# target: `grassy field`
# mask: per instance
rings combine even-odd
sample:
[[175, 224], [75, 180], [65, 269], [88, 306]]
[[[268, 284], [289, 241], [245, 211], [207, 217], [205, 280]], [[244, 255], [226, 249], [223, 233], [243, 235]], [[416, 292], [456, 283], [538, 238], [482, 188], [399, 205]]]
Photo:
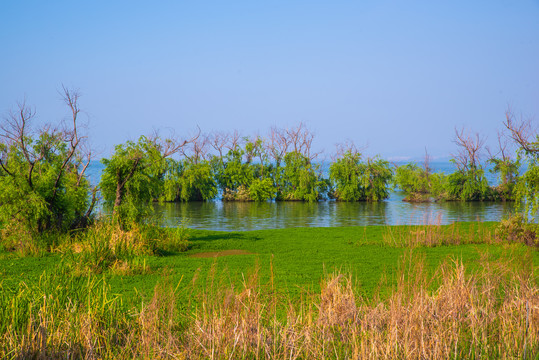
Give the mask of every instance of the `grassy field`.
[[[520, 332], [538, 328], [539, 302], [537, 290], [539, 251], [523, 245], [499, 243], [494, 236], [495, 223], [462, 223], [446, 226], [384, 226], [328, 228], [299, 228], [242, 232], [223, 232], [191, 230], [188, 249], [184, 252], [163, 252], [161, 256], [137, 255], [131, 259], [138, 271], [126, 271], [113, 267], [98, 274], [78, 274], [72, 271], [74, 261], [65, 247], [38, 256], [22, 257], [6, 252], [0, 254], [0, 307], [1, 331], [5, 334], [0, 344], [5, 357], [28, 356], [110, 358], [119, 357], [268, 358], [349, 358], [355, 354], [373, 358], [412, 357], [444, 358], [448, 356], [469, 357], [538, 354], [537, 333], [530, 338]], [[479, 338], [468, 318], [456, 318], [438, 329], [422, 322], [424, 329], [407, 329], [418, 338], [403, 343], [388, 330], [397, 317], [402, 320], [415, 311], [432, 323], [436, 323], [436, 311], [414, 308], [419, 298], [436, 305], [447, 283], [457, 284], [461, 290], [467, 288], [457, 281], [466, 281], [471, 292], [478, 291], [476, 298], [497, 311], [505, 309], [497, 299], [511, 297], [532, 308], [531, 316], [520, 307], [516, 313], [525, 318], [516, 321], [513, 312], [476, 322], [493, 334], [504, 320], [516, 334], [507, 353], [493, 347], [505, 333], [498, 334], [496, 338]], [[364, 316], [380, 316], [380, 337], [357, 319], [360, 310]], [[436, 347], [427, 331], [453, 336], [447, 346]], [[77, 325], [76, 334], [53, 336], [63, 322]], [[295, 345], [290, 349], [283, 337], [294, 329]], [[151, 338], [143, 322], [147, 320], [159, 337]], [[97, 334], [84, 336], [95, 339], [86, 344], [79, 338], [84, 331]], [[382, 316], [379, 309], [393, 309], [397, 294], [399, 307]], [[484, 309], [470, 297], [471, 305], [465, 310]], [[17, 343], [22, 343], [13, 354], [6, 350]], [[388, 341], [396, 342], [394, 349], [383, 348]], [[522, 296], [523, 283], [532, 292]], [[236, 322], [236, 328], [227, 328], [223, 324]], [[306, 333], [318, 343], [306, 342]], [[125, 335], [133, 333], [140, 338], [134, 340]], [[152, 308], [153, 319], [144, 318]], [[87, 315], [69, 318], [80, 311]], [[45, 337], [40, 331], [51, 326]], [[333, 349], [318, 346], [327, 342]], [[64, 313], [71, 305], [74, 309], [70, 314]], [[399, 332], [408, 328], [403, 325], [398, 327]]]
[[[224, 232], [191, 230], [188, 251], [179, 253], [167, 253], [162, 256], [138, 256], [139, 263], [145, 263], [149, 269], [142, 274], [126, 275], [117, 275], [112, 271], [106, 272], [105, 276], [114, 293], [122, 294], [128, 302], [137, 295], [151, 295], [156, 284], [161, 278], [163, 273], [167, 273], [171, 281], [180, 284], [179, 292], [188, 291], [193, 281], [204, 285], [211, 270], [218, 277], [236, 284], [257, 267], [262, 281], [269, 281], [272, 268], [276, 287], [291, 297], [298, 296], [304, 291], [320, 291], [320, 281], [324, 274], [336, 271], [350, 273], [359, 284], [363, 295], [369, 296], [382, 285], [387, 285], [386, 291], [397, 282], [395, 276], [400, 259], [409, 246], [408, 241], [418, 236], [413, 233], [422, 234], [428, 227], [393, 226], [389, 227], [371, 226], [366, 227], [318, 228], [297, 228], [240, 232]], [[452, 241], [458, 241], [459, 246], [416, 246], [415, 252], [424, 256], [429, 268], [433, 270], [443, 261], [459, 259], [472, 268], [475, 260], [483, 256], [498, 257], [507, 251], [506, 246], [486, 243], [483, 238], [493, 231], [494, 224], [463, 223], [457, 225], [435, 227], [436, 235], [454, 236]], [[32, 282], [37, 280], [41, 274], [59, 267], [65, 262], [61, 253], [53, 252], [41, 256], [25, 257], [4, 253], [0, 259], [0, 271], [3, 276], [4, 286], [12, 286], [22, 280]], [[511, 247], [512, 252], [526, 251], [525, 247]], [[243, 250], [238, 254], [226, 255], [229, 250]], [[539, 261], [538, 252], [532, 252], [534, 259]], [[388, 239], [397, 239], [394, 244]], [[384, 278], [384, 284], [379, 283]]]

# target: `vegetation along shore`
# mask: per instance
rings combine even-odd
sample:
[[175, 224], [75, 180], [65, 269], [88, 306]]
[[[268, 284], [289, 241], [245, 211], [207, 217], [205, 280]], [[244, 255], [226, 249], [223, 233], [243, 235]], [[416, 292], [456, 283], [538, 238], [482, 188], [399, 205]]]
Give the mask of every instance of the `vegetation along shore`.
[[[144, 136], [117, 146], [111, 156], [102, 160], [105, 167], [98, 187], [91, 185], [85, 173], [93, 154], [79, 123], [79, 94], [64, 88], [64, 99], [71, 116], [68, 124], [37, 126], [34, 111], [23, 103], [0, 123], [0, 359], [83, 358], [87, 359], [144, 358], [228, 359], [233, 358], [341, 359], [352, 358], [521, 358], [530, 359], [539, 357], [539, 228], [535, 221], [539, 205], [539, 139], [530, 122], [518, 121], [507, 111], [498, 149], [484, 149], [481, 137], [458, 130], [455, 134], [454, 174], [432, 173], [427, 156], [422, 166], [412, 164], [396, 167], [382, 158], [365, 158], [353, 144], [338, 146], [325, 179], [312, 146], [314, 135], [302, 124], [289, 129], [270, 129], [268, 136], [244, 137], [236, 133], [197, 134], [187, 139]], [[298, 228], [235, 232], [222, 232], [190, 229], [187, 224], [166, 228], [152, 211], [154, 201], [207, 201], [219, 197], [226, 201], [317, 201], [328, 198], [340, 201], [383, 201], [393, 186], [404, 191], [409, 201], [512, 201], [515, 214], [498, 222], [455, 223], [447, 225]], [[499, 179], [497, 186], [486, 182], [483, 149]], [[104, 211], [96, 214], [101, 200]]]

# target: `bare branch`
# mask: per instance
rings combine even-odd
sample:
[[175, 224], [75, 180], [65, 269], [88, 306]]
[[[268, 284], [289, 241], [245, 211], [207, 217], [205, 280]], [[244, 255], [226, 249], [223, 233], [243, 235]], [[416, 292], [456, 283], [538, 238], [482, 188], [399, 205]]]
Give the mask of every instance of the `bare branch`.
[[347, 140], [343, 143], [339, 143], [334, 146], [336, 146], [336, 150], [334, 155], [332, 155], [332, 161], [336, 161], [337, 159], [341, 158], [347, 153], [349, 153], [355, 156], [355, 155], [359, 155], [361, 156], [362, 151], [364, 151], [366, 147], [365, 146], [360, 148], [358, 148], [352, 140]]
[[478, 168], [480, 164], [481, 152], [485, 142], [485, 137], [480, 137], [477, 132], [474, 137], [468, 134], [462, 129], [459, 131], [455, 128], [455, 138], [453, 142], [458, 146], [458, 150], [457, 154], [452, 154], [459, 170], [474, 170]]
[[508, 129], [510, 138], [511, 138], [527, 153], [534, 156], [539, 156], [539, 136], [536, 128], [532, 124], [532, 119], [527, 119], [525, 120], [521, 118], [518, 122], [515, 117], [510, 108], [505, 112], [506, 118], [504, 122], [505, 127]]

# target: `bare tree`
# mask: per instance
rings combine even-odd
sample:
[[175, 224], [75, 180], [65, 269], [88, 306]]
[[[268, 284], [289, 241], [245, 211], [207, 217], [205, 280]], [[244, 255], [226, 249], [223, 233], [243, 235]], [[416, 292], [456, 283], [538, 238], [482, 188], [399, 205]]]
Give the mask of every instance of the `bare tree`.
[[361, 155], [363, 151], [364, 151], [366, 147], [364, 147], [358, 148], [353, 141], [349, 140], [348, 140], [343, 143], [339, 143], [335, 145], [336, 149], [335, 154], [332, 155], [332, 161], [336, 161], [336, 159], [343, 157], [346, 153], [350, 153], [352, 155]]
[[476, 133], [473, 136], [468, 134], [462, 129], [459, 131], [455, 128], [455, 137], [454, 142], [458, 147], [458, 152], [452, 155], [459, 170], [462, 171], [475, 170], [479, 168], [482, 154], [481, 152], [485, 143], [485, 138]]
[[292, 151], [303, 155], [312, 161], [323, 152], [313, 152], [312, 148], [314, 137], [314, 133], [308, 129], [304, 123], [301, 123], [294, 127], [283, 129], [272, 127], [270, 131], [267, 149], [276, 162], [281, 161], [288, 152]]
[[529, 155], [538, 158], [539, 156], [539, 133], [537, 128], [537, 124], [534, 125], [531, 118], [516, 120], [514, 115], [510, 108], [505, 112], [505, 118], [504, 125], [509, 132], [510, 138], [514, 141]]
[[202, 160], [208, 160], [210, 141], [210, 135], [202, 134], [185, 143], [185, 146], [181, 147], [179, 151], [184, 157], [194, 164], [198, 164]]
[[266, 144], [266, 150], [271, 156], [277, 164], [280, 163], [288, 151], [289, 144], [288, 143], [286, 134], [284, 130], [276, 127], [272, 127], [269, 132], [268, 141]]

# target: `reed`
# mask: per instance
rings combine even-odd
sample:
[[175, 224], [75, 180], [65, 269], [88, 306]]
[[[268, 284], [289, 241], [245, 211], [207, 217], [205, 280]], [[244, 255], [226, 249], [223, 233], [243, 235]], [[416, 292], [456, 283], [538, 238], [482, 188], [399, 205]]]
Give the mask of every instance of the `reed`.
[[305, 291], [300, 300], [292, 300], [275, 289], [272, 275], [268, 283], [262, 283], [257, 266], [238, 286], [219, 275], [216, 264], [202, 287], [195, 279], [188, 291], [198, 301], [190, 307], [178, 303], [178, 285], [171, 284], [167, 275], [155, 288], [153, 296], [135, 309], [127, 309], [120, 296], [113, 295], [103, 277], [81, 277], [65, 271], [46, 274], [35, 285], [19, 284], [18, 288], [11, 289], [0, 287], [0, 358], [33, 358], [110, 359], [114, 358], [265, 359], [338, 359], [357, 358], [376, 359], [521, 358], [532, 359], [539, 356], [539, 294], [531, 249], [522, 257], [522, 252], [511, 253], [510, 248], [502, 258], [481, 257], [472, 273], [458, 258], [445, 262], [433, 272], [428, 272], [424, 257], [412, 250], [407, 250], [396, 273], [397, 281], [393, 291], [385, 297], [366, 298], [359, 296], [359, 287], [350, 274], [339, 272], [328, 274], [321, 280], [320, 292]]
[[382, 237], [382, 244], [386, 246], [397, 247], [412, 248], [421, 246], [426, 247], [434, 247], [448, 245], [479, 244], [482, 243], [490, 244], [502, 241], [496, 237], [492, 226], [479, 222], [470, 223], [468, 227], [464, 229], [463, 226], [456, 222], [449, 225], [442, 225], [442, 220], [439, 215], [433, 224], [427, 225], [387, 226]]

